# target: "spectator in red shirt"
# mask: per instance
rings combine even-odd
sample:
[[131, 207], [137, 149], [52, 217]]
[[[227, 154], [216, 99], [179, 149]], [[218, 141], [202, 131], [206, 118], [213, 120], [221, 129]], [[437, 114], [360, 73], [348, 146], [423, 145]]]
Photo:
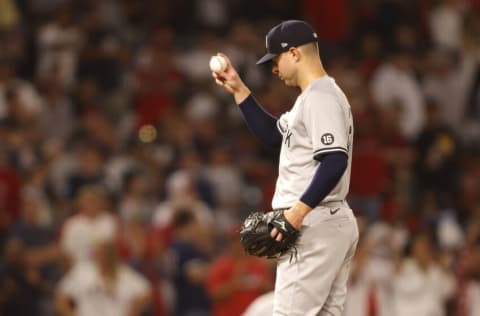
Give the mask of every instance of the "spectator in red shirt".
[[271, 271], [267, 262], [255, 257], [247, 256], [241, 247], [237, 237], [238, 233], [232, 233], [229, 239], [226, 254], [216, 259], [211, 265], [207, 282], [207, 287], [213, 303], [213, 316], [240, 316], [250, 304], [256, 298], [267, 291], [272, 289], [272, 284]]

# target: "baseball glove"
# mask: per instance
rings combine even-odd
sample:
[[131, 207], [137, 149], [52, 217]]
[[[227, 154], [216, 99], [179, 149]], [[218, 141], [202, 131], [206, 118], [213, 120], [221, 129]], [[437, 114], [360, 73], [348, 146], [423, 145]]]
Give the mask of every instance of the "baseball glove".
[[[245, 220], [240, 231], [240, 240], [246, 252], [253, 256], [272, 258], [277, 258], [292, 250], [292, 254], [296, 253], [297, 241], [301, 232], [291, 225], [284, 216], [284, 210], [278, 210], [265, 213], [261, 212], [255, 212], [249, 215]], [[280, 233], [281, 232], [283, 237], [281, 241], [276, 240], [270, 236], [270, 232], [275, 226]]]

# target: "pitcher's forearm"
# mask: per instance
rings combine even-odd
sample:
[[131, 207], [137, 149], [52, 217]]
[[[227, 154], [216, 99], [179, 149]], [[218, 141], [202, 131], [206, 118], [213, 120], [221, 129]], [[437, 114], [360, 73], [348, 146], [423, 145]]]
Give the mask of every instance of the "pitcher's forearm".
[[234, 91], [233, 96], [237, 105], [241, 104], [251, 93], [251, 91], [244, 85], [240, 86], [237, 91]]
[[242, 101], [239, 105], [241, 111], [249, 128], [256, 137], [262, 142], [270, 146], [276, 147], [281, 145], [282, 137], [277, 127], [277, 118], [273, 116], [261, 107], [253, 95], [250, 94], [247, 98]]

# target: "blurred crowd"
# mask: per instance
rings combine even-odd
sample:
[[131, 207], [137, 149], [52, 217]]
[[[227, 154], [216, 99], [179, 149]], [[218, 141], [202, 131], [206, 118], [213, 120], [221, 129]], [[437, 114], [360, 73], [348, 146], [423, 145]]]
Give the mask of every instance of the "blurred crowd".
[[215, 85], [208, 67], [209, 57], [219, 52], [226, 53], [266, 109], [277, 115], [289, 109], [298, 93], [272, 76], [268, 67], [256, 67], [255, 60], [264, 53], [264, 34], [282, 19], [301, 18], [310, 22], [318, 32], [323, 63], [348, 96], [355, 117], [355, 134], [349, 202], [361, 226], [361, 238], [352, 268], [345, 316], [480, 315], [480, 2], [476, 0], [306, 0], [296, 1], [260, 0], [0, 0], [0, 315], [82, 315], [240, 316], [255, 299], [273, 290], [275, 263], [246, 256], [238, 242], [239, 224], [251, 210], [269, 210], [277, 173], [277, 150], [262, 146], [251, 136], [231, 98]]

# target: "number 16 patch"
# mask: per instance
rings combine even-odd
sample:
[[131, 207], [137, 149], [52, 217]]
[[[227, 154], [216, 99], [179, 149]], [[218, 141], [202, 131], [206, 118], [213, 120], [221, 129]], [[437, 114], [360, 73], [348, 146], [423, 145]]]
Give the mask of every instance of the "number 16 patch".
[[333, 144], [334, 140], [334, 136], [330, 133], [326, 133], [321, 136], [321, 140], [322, 144], [326, 145], [330, 145]]

